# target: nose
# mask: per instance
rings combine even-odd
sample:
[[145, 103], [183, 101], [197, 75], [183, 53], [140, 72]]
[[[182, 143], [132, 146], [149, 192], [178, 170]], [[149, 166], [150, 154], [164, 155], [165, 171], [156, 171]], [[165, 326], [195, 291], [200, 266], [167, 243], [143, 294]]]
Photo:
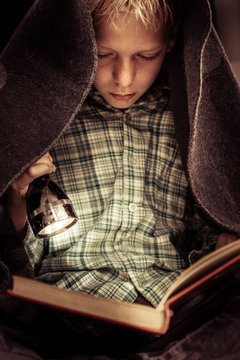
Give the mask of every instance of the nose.
[[125, 88], [130, 87], [134, 81], [136, 75], [136, 71], [134, 62], [129, 59], [117, 59], [113, 71], [113, 76], [115, 83], [123, 88]]

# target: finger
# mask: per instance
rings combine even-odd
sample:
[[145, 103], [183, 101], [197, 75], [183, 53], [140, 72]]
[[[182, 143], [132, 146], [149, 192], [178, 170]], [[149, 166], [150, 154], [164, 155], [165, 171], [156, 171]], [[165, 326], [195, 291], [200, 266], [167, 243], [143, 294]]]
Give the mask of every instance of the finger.
[[51, 155], [48, 153], [47, 152], [44, 156], [37, 160], [34, 164], [49, 163], [53, 163], [53, 159]]
[[49, 162], [45, 162], [43, 163], [36, 163], [28, 169], [26, 173], [25, 172], [26, 178], [28, 178], [32, 181], [38, 177], [55, 172], [56, 168], [53, 163]]
[[216, 248], [219, 248], [228, 244], [239, 239], [239, 237], [235, 234], [222, 233], [219, 237], [216, 245]]
[[55, 166], [51, 163], [51, 165], [48, 161], [48, 163], [36, 163], [32, 166], [17, 179], [12, 185], [13, 189], [22, 193], [22, 194], [26, 193], [27, 190], [30, 183], [37, 178], [44, 175], [49, 174], [50, 174], [56, 170]]

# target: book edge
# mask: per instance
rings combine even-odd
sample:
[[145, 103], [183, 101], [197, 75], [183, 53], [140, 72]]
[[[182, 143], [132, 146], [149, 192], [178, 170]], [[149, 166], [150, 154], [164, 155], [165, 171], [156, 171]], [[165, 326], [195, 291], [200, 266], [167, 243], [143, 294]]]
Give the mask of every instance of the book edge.
[[[85, 294], [72, 291], [66, 291], [66, 289], [60, 289], [52, 285], [39, 282], [33, 279], [25, 278], [17, 275], [13, 275], [13, 284], [12, 288], [7, 290], [7, 292], [9, 295], [22, 300], [27, 301], [48, 307], [80, 315], [81, 316], [119, 325], [150, 333], [158, 334], [162, 334], [162, 325], [164, 324], [165, 318], [164, 311], [158, 311], [154, 308], [146, 305], [117, 301], [112, 299], [108, 299], [99, 297], [95, 297], [92, 295]], [[105, 318], [105, 316], [98, 315], [82, 310], [74, 308], [74, 309], [69, 306], [63, 305], [59, 303], [55, 303], [41, 299], [33, 297], [29, 295], [25, 295], [14, 288], [14, 284], [19, 283], [19, 279], [25, 283], [31, 283], [35, 286], [40, 284], [42, 288], [47, 287], [50, 291], [52, 286], [55, 292], [67, 294], [74, 294], [74, 297], [79, 299], [84, 297], [94, 299], [94, 301], [98, 302], [100, 301], [103, 305], [111, 303], [114, 307], [120, 305], [124, 312], [132, 309], [143, 312], [147, 319], [150, 314], [154, 315], [155, 319], [158, 313], [159, 317], [159, 326], [139, 326], [134, 322], [121, 321], [116, 319], [108, 314]]]

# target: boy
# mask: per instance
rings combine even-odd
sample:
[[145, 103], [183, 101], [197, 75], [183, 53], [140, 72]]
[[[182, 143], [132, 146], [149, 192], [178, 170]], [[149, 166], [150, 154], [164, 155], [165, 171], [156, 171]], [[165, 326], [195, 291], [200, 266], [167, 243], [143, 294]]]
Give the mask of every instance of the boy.
[[[179, 154], [186, 160], [186, 152], [182, 151], [182, 138], [188, 138], [186, 122], [192, 122], [195, 130], [201, 117], [207, 118], [201, 127], [201, 135], [194, 133], [194, 140], [201, 140], [201, 145], [211, 144], [212, 134], [222, 126], [224, 135], [224, 144], [230, 144], [227, 130], [235, 127], [225, 95], [213, 105], [224, 104], [218, 113], [210, 114], [208, 97], [204, 98], [208, 106], [207, 116], [198, 97], [205, 90], [213, 96], [211, 81], [213, 75], [214, 85], [223, 79], [226, 86], [226, 63], [221, 56], [209, 56], [210, 49], [216, 50], [217, 41], [209, 19], [211, 15], [208, 0], [185, 1], [184, 12], [185, 33], [188, 37], [185, 46], [185, 73], [180, 66], [183, 56], [173, 56], [174, 65], [168, 75], [169, 84], [177, 73], [176, 86], [180, 76], [182, 86], [171, 93], [171, 105], [176, 99], [180, 103], [177, 121], [174, 126], [164, 69], [173, 50], [179, 18], [179, 1], [109, 1], [91, 2], [99, 57], [94, 85], [84, 105], [51, 152], [39, 160], [10, 187], [5, 197], [9, 212], [20, 238], [25, 237], [25, 246], [34, 268], [37, 279], [53, 283], [58, 286], [126, 301], [145, 301], [155, 307], [173, 279], [186, 267], [196, 251], [215, 244], [217, 237], [196, 214]], [[23, 54], [21, 42], [17, 36], [17, 50], [21, 49], [20, 60], [24, 59], [24, 77], [16, 85], [23, 85], [24, 97], [30, 96], [30, 108], [18, 103], [14, 97], [20, 91], [10, 91], [1, 103], [4, 121], [4, 131], [15, 107], [14, 126], [23, 113], [23, 124], [19, 121], [24, 133], [26, 128], [25, 118], [30, 114], [29, 132], [34, 127], [33, 138], [27, 134], [31, 147], [22, 142], [28, 151], [16, 151], [17, 165], [25, 154], [23, 165], [47, 150], [54, 139], [46, 143], [34, 128], [39, 122], [47, 137], [66, 115], [66, 108], [75, 113], [76, 106], [68, 103], [71, 95], [80, 92], [77, 103], [83, 94], [78, 82], [71, 82], [72, 69], [80, 52], [72, 50], [79, 46], [81, 53], [94, 55], [89, 51], [92, 33], [87, 19], [84, 0], [50, 1], [37, 1], [32, 13], [34, 19], [26, 17], [27, 31], [22, 33], [27, 49]], [[25, 195], [29, 184], [33, 179], [48, 172], [71, 197], [79, 217], [78, 224], [67, 232], [52, 239], [38, 240], [26, 233]], [[67, 319], [57, 321], [52, 310], [29, 321], [29, 303], [26, 313], [10, 311], [10, 325], [0, 328], [4, 333], [3, 351], [6, 356], [5, 340], [9, 337], [31, 347], [47, 353], [46, 358], [70, 358], [70, 352], [81, 358], [86, 338], [69, 330]], [[8, 248], [8, 235], [0, 237], [5, 257], [1, 254], [1, 285], [5, 286], [10, 273], [16, 273], [22, 265], [19, 253], [23, 250], [17, 239], [17, 251]], [[210, 147], [193, 156], [195, 175], [195, 180], [200, 178], [204, 189], [200, 195], [208, 194], [210, 180], [204, 182], [205, 171], [197, 173], [199, 163], [204, 165], [205, 155], [211, 168], [228, 168], [229, 162], [217, 162], [222, 160]], [[142, 351], [143, 340], [134, 342], [131, 336], [116, 336], [100, 338], [108, 352], [110, 344], [118, 359], [120, 351], [126, 352], [134, 345]], [[10, 83], [7, 75], [21, 74], [18, 60], [15, 72], [10, 70], [13, 58], [10, 45], [6, 52], [5, 66], [8, 71], [1, 89], [3, 93]], [[158, 340], [153, 351], [159, 351], [169, 342], [183, 336], [186, 330], [178, 332], [174, 330]], [[203, 331], [213, 346], [213, 358], [216, 353], [215, 339], [220, 337], [215, 324], [214, 331], [205, 325]], [[179, 357], [189, 358], [186, 350], [193, 347], [192, 337], [186, 337], [185, 349], [180, 342]], [[229, 197], [215, 185], [218, 194], [225, 196], [226, 218], [235, 230], [230, 214]], [[222, 173], [211, 178], [211, 184], [225, 184], [225, 179], [233, 179], [237, 171], [233, 166], [233, 172], [222, 181]], [[219, 220], [218, 203], [211, 186], [209, 203], [215, 205], [214, 218]], [[28, 64], [33, 58], [36, 76], [32, 79]], [[188, 90], [188, 110], [182, 111], [187, 99], [181, 103], [184, 92]], [[207, 90], [203, 74], [191, 70], [198, 67], [207, 74]], [[201, 337], [198, 348], [210, 350]], [[61, 83], [56, 96], [55, 82], [60, 76]], [[219, 243], [233, 239], [227, 235], [221, 236]], [[28, 354], [22, 345], [14, 353]], [[40, 139], [40, 148], [35, 151], [36, 134]], [[95, 341], [89, 348], [99, 355], [104, 353], [94, 349]], [[89, 72], [88, 63], [84, 62], [84, 72]], [[82, 323], [77, 318], [75, 324], [78, 330]], [[238, 212], [233, 208], [233, 212], [239, 224]], [[129, 340], [128, 349], [123, 348], [125, 340]], [[231, 109], [235, 92], [231, 91]], [[43, 93], [50, 82], [50, 92]], [[30, 76], [30, 87], [24, 80]], [[86, 88], [86, 77], [80, 84]], [[174, 359], [179, 356], [174, 346]], [[144, 354], [138, 354], [137, 358], [146, 358]], [[49, 130], [54, 118], [58, 120]], [[13, 156], [7, 147], [6, 155]], [[13, 341], [6, 351], [11, 352]], [[34, 107], [40, 97], [40, 106]], [[224, 155], [231, 147], [226, 145]], [[31, 19], [36, 25], [33, 32]], [[197, 105], [198, 115], [193, 114]], [[13, 302], [7, 297], [7, 305]], [[227, 323], [224, 316], [224, 332]], [[208, 128], [207, 137], [203, 131]], [[218, 63], [221, 59], [223, 69]], [[232, 186], [226, 186], [229, 192]]]
[[23, 230], [26, 222], [25, 197], [30, 181], [44, 174], [57, 172], [52, 176], [72, 199], [79, 221], [72, 229], [51, 239], [39, 240], [29, 235], [25, 242], [26, 249], [35, 271], [36, 278], [62, 287], [123, 301], [133, 302], [142, 297], [155, 307], [171, 283], [188, 264], [190, 251], [216, 244], [217, 235], [198, 217], [189, 194], [189, 186], [183, 170], [175, 138], [175, 129], [169, 102], [168, 89], [162, 68], [167, 55], [174, 46], [179, 19], [180, 3], [168, 2], [155, 0], [138, 2], [134, 1], [92, 1], [91, 4], [98, 51], [98, 65], [93, 87], [83, 107], [54, 148], [31, 167], [12, 185], [7, 195], [8, 209], [19, 235]]

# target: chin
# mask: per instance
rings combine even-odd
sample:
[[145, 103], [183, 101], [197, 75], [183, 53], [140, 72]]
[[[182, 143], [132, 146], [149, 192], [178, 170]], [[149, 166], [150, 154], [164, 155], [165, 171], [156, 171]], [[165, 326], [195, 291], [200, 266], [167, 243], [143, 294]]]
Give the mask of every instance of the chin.
[[133, 105], [140, 97], [133, 97], [132, 99], [125, 101], [123, 101], [117, 100], [111, 97], [107, 96], [103, 96], [107, 103], [111, 105], [112, 107], [120, 109], [126, 109]]
[[115, 108], [122, 109], [126, 109], [133, 105], [134, 103], [127, 104], [123, 104], [109, 103], [109, 104]]

